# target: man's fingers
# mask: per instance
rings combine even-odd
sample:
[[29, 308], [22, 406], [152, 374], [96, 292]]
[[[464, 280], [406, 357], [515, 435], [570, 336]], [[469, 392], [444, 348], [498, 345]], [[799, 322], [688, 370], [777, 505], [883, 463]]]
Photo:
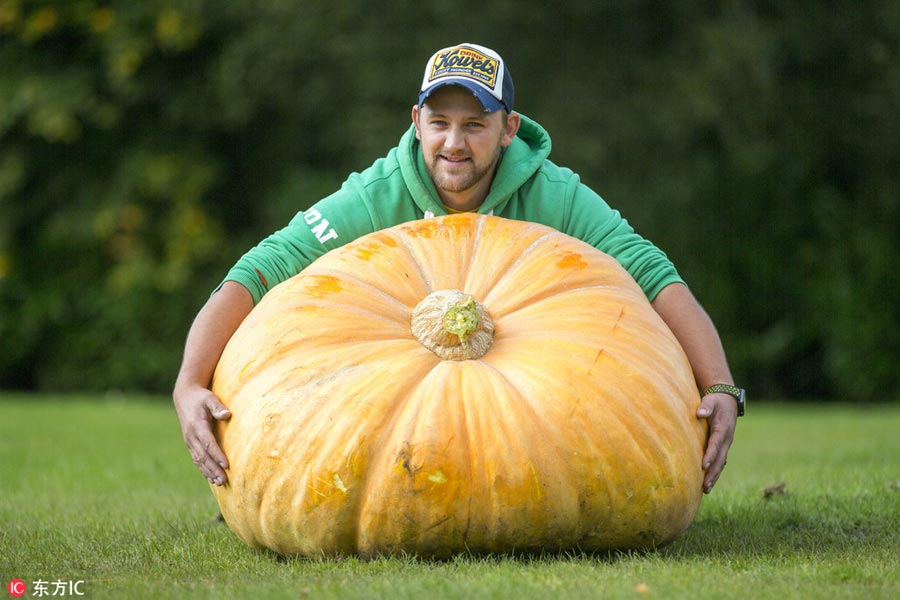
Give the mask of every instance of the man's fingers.
[[200, 471], [211, 483], [219, 476], [215, 469], [214, 463], [201, 451], [191, 450], [191, 455], [195, 464]]
[[716, 403], [716, 395], [709, 395], [703, 399], [697, 411], [698, 418], [707, 418], [709, 425], [709, 435], [702, 461], [702, 467], [705, 472], [703, 487], [704, 493], [709, 493], [717, 482], [727, 461], [727, 454], [733, 440], [735, 416], [730, 416], [728, 410], [720, 410], [720, 406]]
[[706, 472], [710, 469], [717, 458], [719, 453], [719, 449], [718, 436], [713, 435], [709, 438], [706, 451], [704, 454], [702, 467]]
[[704, 492], [709, 494], [717, 482], [727, 461], [727, 451], [716, 452], [716, 454], [710, 458], [709, 465], [706, 469], [706, 473], [704, 479]]
[[226, 456], [217, 443], [213, 440], [207, 442], [207, 446], [206, 451], [207, 455], [216, 465], [222, 469], [228, 469], [228, 462]]
[[[228, 468], [228, 462], [226, 456], [219, 446], [211, 432], [211, 426], [209, 429], [201, 433], [200, 438], [202, 439], [206, 453], [210, 458], [220, 469], [224, 469]], [[214, 395], [210, 395], [209, 410], [214, 419], [221, 421], [231, 419], [231, 413]], [[224, 482], [224, 470], [221, 474]]]
[[[223, 485], [227, 480], [227, 476], [225, 472], [214, 458], [210, 454], [203, 452], [194, 459], [195, 464], [207, 480], [211, 483], [218, 485]], [[190, 452], [194, 457], [196, 451]]]
[[201, 426], [206, 428], [195, 432], [188, 444], [189, 450], [195, 464], [206, 478], [212, 483], [222, 485], [228, 480], [224, 469], [229, 466], [226, 458], [211, 432], [208, 421], [204, 420]]
[[219, 420], [227, 420], [231, 418], [231, 413], [228, 408], [223, 405], [214, 395], [210, 395], [208, 399], [207, 408], [214, 419]]
[[730, 444], [725, 433], [715, 432], [710, 438], [707, 450], [704, 456], [704, 462], [703, 467], [706, 472], [704, 479], [704, 492], [709, 493], [717, 482], [724, 468], [727, 461], [727, 455]]
[[212, 483], [222, 485], [228, 480], [225, 471], [229, 465], [226, 457], [213, 435], [213, 422], [231, 419], [231, 413], [210, 390], [201, 388], [189, 388], [173, 392], [173, 399], [182, 427], [183, 439], [188, 448], [194, 463], [204, 476]]
[[714, 410], [714, 403], [708, 396], [702, 400], [696, 414], [698, 418], [709, 418], [713, 414]]
[[224, 469], [227, 468], [227, 462], [223, 453], [217, 444], [214, 442], [207, 442], [207, 447], [204, 453], [203, 462], [205, 467], [204, 472], [212, 484], [223, 485], [227, 480], [227, 476]]

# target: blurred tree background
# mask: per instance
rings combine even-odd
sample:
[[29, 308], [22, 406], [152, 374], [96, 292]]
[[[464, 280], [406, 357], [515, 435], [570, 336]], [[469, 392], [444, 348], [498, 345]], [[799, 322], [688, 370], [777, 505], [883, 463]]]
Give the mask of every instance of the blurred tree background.
[[169, 392], [190, 321], [225, 272], [246, 249], [393, 147], [406, 127], [425, 61], [435, 49], [465, 40], [488, 45], [503, 53], [516, 79], [518, 110], [542, 122], [554, 139], [553, 161], [570, 167], [670, 255], [718, 325], [737, 378], [758, 397], [867, 401], [896, 398], [900, 384], [900, 279], [896, 272], [900, 249], [900, 4], [892, 0], [571, 1], [498, 0], [480, 12], [447, 2], [133, 0], [0, 0], [0, 388], [48, 390], [133, 390]]

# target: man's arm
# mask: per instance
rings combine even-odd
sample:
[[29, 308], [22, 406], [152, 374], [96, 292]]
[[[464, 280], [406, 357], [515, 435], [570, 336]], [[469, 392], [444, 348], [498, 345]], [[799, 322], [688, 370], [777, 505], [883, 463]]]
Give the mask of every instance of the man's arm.
[[248, 290], [242, 285], [229, 280], [211, 297], [197, 315], [188, 333], [183, 360], [173, 392], [173, 401], [181, 426], [184, 440], [196, 465], [209, 481], [221, 486], [228, 480], [224, 470], [228, 465], [227, 459], [212, 434], [212, 419], [225, 420], [232, 416], [228, 410], [210, 390], [213, 373], [226, 344], [241, 323], [253, 308], [253, 300]]
[[[716, 383], [734, 384], [719, 336], [710, 318], [685, 285], [677, 283], [664, 287], [652, 302], [654, 308], [667, 324], [683, 348], [691, 364], [696, 382], [702, 391]], [[715, 393], [703, 397], [696, 417], [708, 419], [710, 431], [706, 450], [703, 457], [703, 468], [706, 472], [704, 479], [704, 493], [710, 493], [726, 463], [727, 454], [733, 440], [737, 416], [737, 404], [733, 397], [727, 394]]]

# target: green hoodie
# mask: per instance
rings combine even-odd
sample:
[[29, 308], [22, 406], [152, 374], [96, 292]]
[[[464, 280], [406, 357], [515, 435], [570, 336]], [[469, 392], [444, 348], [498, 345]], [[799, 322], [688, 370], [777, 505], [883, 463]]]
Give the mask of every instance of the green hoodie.
[[[229, 272], [224, 281], [236, 281], [249, 289], [255, 304], [272, 287], [298, 273], [321, 255], [366, 234], [405, 222], [447, 213], [429, 175], [412, 125], [394, 149], [363, 172], [351, 174], [338, 191], [297, 214], [286, 227], [269, 236], [243, 256]], [[536, 122], [522, 115], [517, 136], [503, 154], [488, 196], [477, 212], [511, 219], [541, 223], [584, 241], [615, 258], [634, 278], [651, 301], [668, 284], [682, 281], [674, 267], [663, 252], [634, 232], [633, 228], [597, 194], [581, 183], [578, 175], [549, 161], [551, 142], [548, 133]]]

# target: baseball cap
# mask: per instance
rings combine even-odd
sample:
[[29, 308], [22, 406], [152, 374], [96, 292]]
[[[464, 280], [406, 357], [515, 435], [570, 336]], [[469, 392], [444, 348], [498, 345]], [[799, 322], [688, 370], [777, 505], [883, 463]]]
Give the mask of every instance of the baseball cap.
[[436, 52], [427, 62], [419, 96], [420, 107], [436, 89], [448, 85], [458, 85], [469, 89], [479, 101], [487, 112], [493, 112], [502, 108], [512, 113], [514, 94], [514, 88], [511, 76], [503, 60], [498, 53], [486, 47], [469, 43], [462, 43]]

